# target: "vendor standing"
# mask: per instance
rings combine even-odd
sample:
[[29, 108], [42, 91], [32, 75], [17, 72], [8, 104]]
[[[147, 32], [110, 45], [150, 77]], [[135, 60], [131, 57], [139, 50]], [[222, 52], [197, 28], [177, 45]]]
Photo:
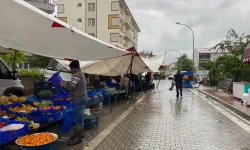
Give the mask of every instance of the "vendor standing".
[[76, 123], [76, 126], [73, 134], [70, 139], [68, 143], [70, 145], [75, 145], [82, 142], [84, 126], [84, 109], [86, 106], [88, 102], [88, 98], [86, 86], [86, 79], [84, 75], [81, 71], [80, 68], [80, 64], [78, 60], [73, 60], [69, 65], [70, 69], [72, 73], [72, 77], [70, 82], [61, 82], [61, 86], [65, 88], [66, 90], [70, 91], [72, 99], [76, 100], [75, 101], [74, 110], [74, 119]]

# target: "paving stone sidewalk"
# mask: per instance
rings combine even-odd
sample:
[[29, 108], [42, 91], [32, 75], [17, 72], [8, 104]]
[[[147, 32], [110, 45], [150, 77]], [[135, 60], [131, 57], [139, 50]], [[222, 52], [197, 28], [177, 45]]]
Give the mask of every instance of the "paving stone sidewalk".
[[220, 113], [202, 99], [192, 93], [188, 89], [184, 89], [183, 98], [177, 99], [175, 97], [175, 91], [171, 92], [166, 89], [171, 86], [168, 81], [162, 81], [159, 88], [161, 88], [153, 95], [151, 94], [146, 96], [146, 98], [137, 106], [141, 109], [133, 110], [96, 148], [96, 150], [130, 150], [134, 149], [141, 150], [162, 150], [166, 149], [184, 150], [194, 149], [199, 150], [245, 150], [250, 149], [250, 134]]

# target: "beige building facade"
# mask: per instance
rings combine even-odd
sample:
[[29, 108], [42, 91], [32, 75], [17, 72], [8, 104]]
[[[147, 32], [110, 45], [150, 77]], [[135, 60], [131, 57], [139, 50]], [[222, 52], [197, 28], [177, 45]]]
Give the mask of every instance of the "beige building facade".
[[57, 16], [59, 19], [64, 21], [78, 29], [101, 40], [123, 49], [127, 49], [133, 46], [136, 48], [138, 47], [138, 34], [140, 31], [140, 29], [129, 9], [125, 1], [123, 0], [57, 0], [57, 9], [58, 13]]

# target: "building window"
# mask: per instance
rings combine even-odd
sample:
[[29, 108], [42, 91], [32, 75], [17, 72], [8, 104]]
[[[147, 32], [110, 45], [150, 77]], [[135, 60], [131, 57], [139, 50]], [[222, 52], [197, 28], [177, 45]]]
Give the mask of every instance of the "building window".
[[116, 15], [109, 15], [108, 17], [109, 21], [108, 19], [109, 23], [108, 25], [109, 29], [119, 29], [120, 22], [120, 18], [118, 14]]
[[82, 20], [83, 19], [79, 18], [77, 20], [78, 23], [82, 22]]
[[77, 7], [82, 7], [82, 3], [77, 3]]
[[202, 60], [210, 60], [211, 55], [209, 54], [199, 54], [199, 59]]
[[95, 11], [95, 3], [88, 3], [88, 11], [90, 12], [93, 11], [91, 12]]
[[119, 38], [119, 34], [117, 33], [110, 33], [110, 41], [113, 42], [118, 42]]
[[61, 4], [57, 5], [57, 12], [60, 13], [64, 13], [65, 12], [64, 8], [64, 4]]
[[88, 18], [88, 26], [95, 26], [95, 18]]
[[65, 22], [66, 24], [67, 22], [67, 17], [58, 17], [58, 19]]
[[115, 1], [117, 2], [111, 2], [111, 11], [119, 11], [119, 7], [120, 5], [119, 1]]
[[87, 33], [90, 35], [94, 37], [95, 37], [95, 33]]

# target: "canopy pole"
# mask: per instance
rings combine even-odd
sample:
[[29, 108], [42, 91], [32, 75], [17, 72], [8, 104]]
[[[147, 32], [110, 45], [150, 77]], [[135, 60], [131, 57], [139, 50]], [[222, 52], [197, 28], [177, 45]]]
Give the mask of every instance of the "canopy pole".
[[158, 89], [159, 84], [161, 80], [161, 72], [160, 70], [159, 79], [157, 85], [156, 89], [157, 88]]
[[133, 52], [130, 66], [130, 72], [129, 85], [129, 90], [130, 92], [127, 97], [127, 104], [129, 101], [129, 96], [131, 92], [131, 87], [130, 86], [131, 84], [132, 72], [133, 67], [131, 66], [133, 66], [134, 54]]
[[[115, 103], [111, 104], [110, 112], [108, 113], [111, 113], [116, 102], [118, 96], [121, 90], [121, 86], [118, 91], [118, 92], [115, 97], [114, 102]], [[130, 70], [131, 73], [132, 68], [132, 64], [134, 56], [132, 53], [132, 57], [131, 62], [127, 70], [125, 75], [127, 75]], [[122, 83], [123, 86], [125, 79], [125, 78], [124, 76]], [[130, 87], [130, 82], [128, 86]], [[128, 95], [127, 96], [128, 98]]]

